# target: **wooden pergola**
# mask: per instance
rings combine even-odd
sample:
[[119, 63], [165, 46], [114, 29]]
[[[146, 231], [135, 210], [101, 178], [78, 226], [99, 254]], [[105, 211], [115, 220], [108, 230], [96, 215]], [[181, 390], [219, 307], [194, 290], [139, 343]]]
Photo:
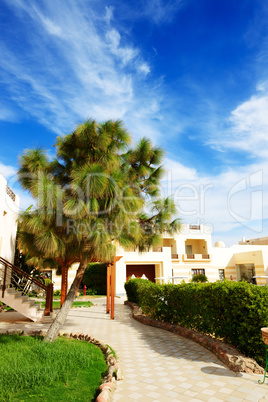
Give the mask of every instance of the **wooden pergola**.
[[106, 311], [108, 315], [110, 312], [111, 319], [114, 319], [114, 309], [115, 289], [115, 270], [117, 261], [118, 261], [123, 257], [121, 256], [116, 256], [113, 263], [108, 264], [107, 269], [107, 307]]

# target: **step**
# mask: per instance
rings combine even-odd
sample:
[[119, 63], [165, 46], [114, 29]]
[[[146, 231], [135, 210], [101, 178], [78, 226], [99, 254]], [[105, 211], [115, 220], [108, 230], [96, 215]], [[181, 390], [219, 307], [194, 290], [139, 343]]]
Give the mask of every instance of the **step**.
[[29, 299], [26, 295], [22, 295], [22, 292], [16, 292], [14, 288], [8, 288], [3, 299], [1, 296], [2, 296], [0, 293], [0, 300], [1, 300], [8, 305], [13, 308], [17, 311], [34, 321], [41, 321], [43, 316], [44, 310], [40, 306], [35, 304], [34, 300]]

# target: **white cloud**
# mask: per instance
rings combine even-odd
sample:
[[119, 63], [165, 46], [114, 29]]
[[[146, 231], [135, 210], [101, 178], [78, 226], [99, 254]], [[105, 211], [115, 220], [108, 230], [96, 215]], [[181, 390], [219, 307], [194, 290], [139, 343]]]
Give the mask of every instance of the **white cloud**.
[[237, 168], [229, 168], [224, 172], [217, 175], [203, 175], [199, 173], [194, 169], [174, 160], [166, 159], [165, 168], [167, 172], [166, 176], [162, 179], [162, 196], [168, 196], [173, 197], [178, 209], [178, 215], [184, 223], [199, 224], [208, 224], [212, 227], [214, 241], [224, 239], [230, 246], [233, 242], [237, 242], [244, 236], [251, 238], [265, 236], [268, 231], [268, 223], [266, 219], [268, 215], [268, 178], [265, 174], [268, 168], [268, 161]]
[[1, 106], [0, 113], [0, 120], [3, 121], [7, 121], [11, 122], [17, 120], [16, 113], [10, 108], [3, 106]]
[[142, 73], [146, 75], [150, 73], [151, 70], [148, 64], [144, 62], [138, 66], [138, 70]]
[[166, 1], [162, 0], [146, 0], [143, 4], [143, 8], [141, 12], [147, 17], [157, 24], [167, 23], [171, 22], [174, 18], [178, 10], [185, 4], [185, 0], [170, 0]]
[[[156, 82], [149, 82], [151, 68], [149, 63], [143, 60], [141, 49], [137, 48], [131, 40], [130, 34], [122, 31], [116, 24], [114, 9], [110, 7], [103, 8], [102, 13], [96, 13], [83, 1], [39, 1], [33, 2], [29, 0], [5, 0], [14, 11], [19, 11], [18, 15], [22, 22], [27, 15], [27, 26], [31, 32], [26, 53], [12, 51], [11, 47], [0, 40], [1, 64], [5, 74], [3, 83], [8, 89], [11, 97], [21, 109], [58, 134], [65, 134], [78, 124], [90, 116], [100, 121], [110, 118], [122, 118], [135, 138], [145, 136], [160, 144], [166, 141], [172, 141], [172, 136], [179, 136], [185, 128], [193, 125], [190, 115], [183, 115], [183, 101], [176, 102], [168, 96], [164, 96], [162, 90], [164, 83], [163, 77]], [[182, 212], [181, 216], [186, 221], [194, 222], [199, 219], [204, 223], [211, 223], [215, 231], [223, 234], [240, 227], [243, 233], [243, 226], [232, 216], [236, 213], [244, 217], [244, 224], [258, 230], [258, 216], [250, 221], [250, 188], [237, 192], [231, 201], [232, 212], [228, 208], [228, 193], [237, 183], [244, 179], [249, 183], [250, 175], [259, 170], [268, 168], [265, 158], [267, 145], [268, 115], [268, 92], [266, 83], [262, 81], [254, 95], [233, 110], [228, 121], [229, 126], [223, 136], [213, 104], [207, 103], [204, 94], [198, 98], [205, 98], [196, 117], [199, 125], [207, 128], [215, 137], [210, 146], [225, 151], [241, 149], [251, 155], [258, 156], [262, 159], [259, 164], [238, 168], [230, 168], [216, 176], [198, 174], [195, 168], [182, 164], [183, 158], [176, 160], [166, 159], [166, 169], [172, 172], [172, 185], [164, 184], [164, 192], [170, 191], [169, 195], [177, 192], [177, 200]], [[175, 1], [148, 0], [141, 12], [156, 23], [162, 23], [171, 21], [176, 12], [185, 2]], [[263, 216], [268, 216], [268, 184], [265, 177], [262, 189], [264, 202], [263, 209]], [[0, 118], [6, 119], [14, 117], [7, 107], [1, 111]], [[14, 168], [2, 165], [6, 169], [3, 174], [7, 177], [14, 174]], [[29, 206], [30, 200], [25, 198], [25, 206]], [[217, 138], [215, 134], [219, 130], [221, 134]], [[251, 231], [244, 225], [245, 230]]]
[[220, 122], [221, 125], [218, 130], [213, 130], [210, 140], [206, 143], [219, 152], [230, 152], [235, 151], [244, 152], [245, 156], [250, 156], [264, 159], [268, 157], [268, 89], [267, 82], [262, 82], [257, 85], [256, 92], [246, 100], [236, 107], [225, 120], [225, 128]]
[[[145, 81], [150, 69], [149, 65], [143, 61], [140, 50], [132, 45], [130, 37], [124, 32], [120, 33], [115, 24], [112, 7], [103, 8], [102, 13], [88, 7], [88, 3], [82, 0], [78, 2], [73, 0], [63, 3], [57, 0], [53, 2], [42, 1], [38, 2], [15, 0], [11, 0], [6, 3], [15, 11], [21, 20], [26, 16], [27, 25], [31, 30], [27, 45], [30, 50], [24, 53], [13, 51], [12, 47], [0, 40], [1, 64], [4, 80], [4, 84], [8, 89], [11, 98], [21, 109], [58, 134], [64, 134], [77, 124], [90, 117], [103, 121], [106, 117], [124, 119], [134, 133], [138, 131], [136, 127], [136, 121], [131, 117], [133, 109], [141, 116], [144, 124], [149, 126], [149, 120], [155, 116], [155, 111], [148, 108], [144, 112], [144, 104], [150, 104], [158, 95], [159, 89], [147, 90]], [[7, 119], [8, 114], [4, 113], [3, 118]]]
[[112, 6], [108, 7], [107, 6], [105, 7], [106, 13], [105, 18], [108, 24], [110, 23], [113, 18], [113, 16], [114, 8]]
[[193, 168], [187, 167], [182, 164], [182, 163], [172, 160], [168, 158], [165, 158], [165, 162], [164, 167], [168, 175], [171, 175], [172, 179], [172, 182], [175, 183], [179, 181], [188, 182], [196, 181], [197, 179], [197, 173], [195, 169]]
[[234, 134], [234, 140], [232, 146], [245, 150], [256, 155], [264, 156], [268, 155], [267, 151], [268, 139], [268, 94], [266, 95], [254, 95], [247, 101], [237, 107], [232, 113], [230, 120], [232, 124], [231, 132]]
[[16, 175], [17, 169], [15, 167], [8, 165], [6, 165], [0, 162], [0, 172], [4, 177], [7, 180], [11, 177], [15, 175]]
[[123, 65], [125, 65], [134, 59], [138, 54], [139, 53], [137, 49], [134, 49], [128, 46], [124, 47], [120, 46], [121, 37], [119, 33], [116, 29], [111, 29], [113, 30], [109, 30], [106, 34], [106, 38], [110, 48], [111, 53], [115, 55], [122, 61]]

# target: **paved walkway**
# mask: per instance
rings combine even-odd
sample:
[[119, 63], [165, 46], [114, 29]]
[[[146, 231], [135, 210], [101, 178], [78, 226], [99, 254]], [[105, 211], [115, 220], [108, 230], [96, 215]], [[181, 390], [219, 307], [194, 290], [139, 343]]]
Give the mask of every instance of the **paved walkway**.
[[[117, 383], [117, 388], [114, 395], [114, 401], [139, 401], [143, 402], [152, 401], [206, 401], [215, 402], [261, 401], [268, 400], [268, 384], [258, 385], [258, 379], [262, 379], [262, 375], [237, 374], [231, 371], [216, 359], [214, 355], [199, 345], [189, 340], [164, 330], [146, 326], [134, 320], [130, 308], [123, 305], [123, 299], [116, 299], [115, 320], [111, 321], [105, 311], [105, 299], [94, 299], [95, 306], [88, 309], [74, 309], [70, 311], [63, 329], [67, 332], [81, 332], [89, 334], [109, 345], [116, 351], [124, 379]], [[16, 312], [0, 314], [0, 332], [13, 328], [21, 330], [45, 328], [49, 325], [25, 322], [10, 323], [20, 317]], [[4, 317], [11, 317], [9, 322], [1, 322]]]

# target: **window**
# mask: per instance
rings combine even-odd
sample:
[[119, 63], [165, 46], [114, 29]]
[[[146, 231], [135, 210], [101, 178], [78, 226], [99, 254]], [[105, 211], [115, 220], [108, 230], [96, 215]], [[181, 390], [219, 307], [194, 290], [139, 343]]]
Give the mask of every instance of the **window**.
[[185, 245], [185, 250], [187, 255], [189, 255], [193, 254], [192, 251], [192, 245]]
[[220, 269], [218, 270], [219, 274], [219, 278], [222, 282], [225, 278], [225, 276], [224, 269]]
[[201, 269], [201, 268], [199, 269], [192, 269], [192, 276], [203, 274], [201, 275], [205, 275], [205, 269]]

